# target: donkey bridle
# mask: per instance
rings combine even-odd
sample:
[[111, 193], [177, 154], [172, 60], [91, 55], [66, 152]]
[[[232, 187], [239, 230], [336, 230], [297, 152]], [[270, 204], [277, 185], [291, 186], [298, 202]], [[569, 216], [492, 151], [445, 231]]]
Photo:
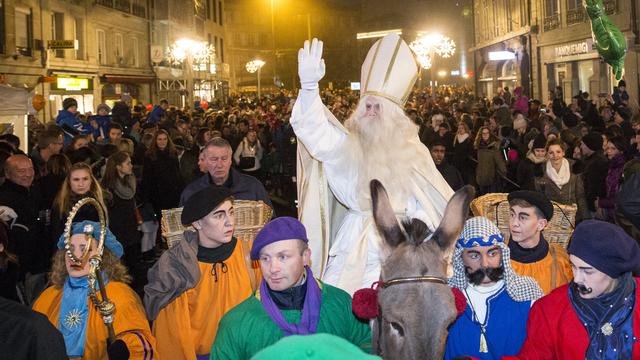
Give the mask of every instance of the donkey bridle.
[[[424, 275], [425, 276], [410, 277], [394, 278], [387, 281], [379, 280], [379, 287], [386, 288], [394, 285], [410, 283], [433, 283], [447, 285], [447, 280], [443, 277]], [[382, 332], [382, 310], [378, 305], [378, 332], [377, 351], [378, 355], [382, 356], [381, 346]]]
[[425, 275], [426, 276], [410, 277], [396, 278], [386, 281], [380, 281], [382, 289], [394, 285], [408, 283], [430, 282], [431, 283], [447, 284], [447, 280], [442, 277], [433, 276]]

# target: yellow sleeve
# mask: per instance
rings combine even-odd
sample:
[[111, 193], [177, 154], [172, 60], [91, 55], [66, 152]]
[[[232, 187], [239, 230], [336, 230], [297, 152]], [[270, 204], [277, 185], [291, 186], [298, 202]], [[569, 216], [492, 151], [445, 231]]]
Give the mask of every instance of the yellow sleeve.
[[156, 349], [156, 341], [151, 332], [141, 301], [135, 292], [125, 284], [121, 283], [114, 283], [115, 286], [109, 288], [110, 294], [116, 304], [116, 310], [114, 318], [114, 330], [116, 334], [116, 338], [125, 342], [130, 353], [130, 359], [134, 360], [159, 359]]
[[153, 325], [153, 334], [157, 340], [158, 345], [157, 349], [159, 354], [163, 359], [180, 360], [193, 360], [196, 356], [195, 345], [191, 333], [191, 325], [187, 294], [185, 292], [160, 311]]
[[570, 282], [573, 278], [573, 273], [571, 265], [567, 251], [562, 247], [556, 244], [550, 245], [556, 247], [558, 280], [556, 287], [558, 287]]

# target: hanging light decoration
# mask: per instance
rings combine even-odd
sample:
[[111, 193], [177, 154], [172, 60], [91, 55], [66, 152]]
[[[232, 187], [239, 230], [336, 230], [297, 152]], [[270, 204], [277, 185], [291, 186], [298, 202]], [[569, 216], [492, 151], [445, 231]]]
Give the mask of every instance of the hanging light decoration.
[[408, 45], [413, 50], [416, 55], [416, 57], [422, 68], [426, 69], [430, 69], [432, 65], [433, 55], [436, 54], [444, 58], [449, 58], [455, 54], [456, 46], [454, 41], [447, 37], [437, 33], [429, 33], [420, 36]]

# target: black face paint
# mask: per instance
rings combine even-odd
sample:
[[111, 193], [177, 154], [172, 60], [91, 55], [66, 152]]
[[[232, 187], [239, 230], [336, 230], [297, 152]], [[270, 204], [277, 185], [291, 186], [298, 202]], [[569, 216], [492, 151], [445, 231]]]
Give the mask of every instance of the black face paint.
[[474, 285], [479, 285], [484, 281], [485, 276], [489, 278], [493, 283], [503, 278], [504, 272], [504, 268], [505, 267], [501, 266], [497, 268], [481, 268], [470, 274], [468, 266], [465, 270], [466, 271], [469, 282]]
[[582, 284], [578, 284], [574, 282], [572, 282], [572, 286], [575, 291], [578, 291], [581, 295], [585, 295], [589, 294], [593, 292], [593, 289]]

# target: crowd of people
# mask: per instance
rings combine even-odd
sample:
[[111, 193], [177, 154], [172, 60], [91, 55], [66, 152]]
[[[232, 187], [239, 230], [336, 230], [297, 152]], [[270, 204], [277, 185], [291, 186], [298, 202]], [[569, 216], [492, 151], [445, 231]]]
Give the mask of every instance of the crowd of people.
[[[0, 160], [3, 176], [0, 188], [0, 297], [27, 305], [45, 315], [62, 334], [63, 356], [96, 359], [146, 358], [153, 352], [170, 359], [233, 359], [250, 358], [285, 335], [324, 332], [343, 338], [366, 351], [372, 350], [369, 326], [352, 316], [349, 292], [314, 280], [304, 225], [287, 215], [296, 216], [296, 169], [298, 138], [290, 121], [296, 94], [282, 92], [261, 97], [231, 96], [225, 101], [181, 110], [164, 100], [151, 109], [120, 100], [113, 108], [100, 103], [96, 114], [78, 114], [76, 100], [68, 97], [54, 122], [30, 127], [31, 151], [22, 153], [17, 136], [0, 136]], [[492, 99], [477, 97], [470, 88], [446, 86], [413, 90], [403, 110], [417, 127], [420, 141], [428, 148], [437, 169], [454, 191], [471, 184], [478, 194], [508, 192], [511, 213], [509, 241], [485, 218], [473, 218], [466, 223], [452, 260], [456, 272], [449, 284], [465, 292], [470, 306], [451, 328], [444, 358], [475, 354], [480, 358], [495, 358], [486, 354], [517, 355], [522, 347], [522, 359], [547, 358], [554, 340], [536, 338], [533, 333], [565, 331], [574, 335], [583, 322], [591, 339], [612, 315], [591, 308], [588, 299], [610, 293], [594, 278], [593, 271], [606, 275], [609, 286], [619, 285], [614, 303], [626, 305], [636, 284], [629, 272], [637, 269], [640, 255], [630, 236], [640, 237], [640, 119], [621, 81], [610, 96], [594, 98], [582, 91], [565, 104], [561, 89], [550, 92], [548, 102], [527, 98], [521, 87], [501, 89]], [[65, 258], [64, 229], [73, 204], [85, 197], [96, 198], [109, 216], [104, 258], [108, 292], [118, 309], [114, 320], [116, 340], [108, 345], [101, 340], [108, 336], [97, 311], [87, 304], [86, 264], [75, 264]], [[277, 209], [274, 219], [259, 233], [252, 248], [246, 248], [234, 238], [233, 200], [260, 200]], [[552, 202], [576, 206], [576, 233], [569, 249], [547, 243], [542, 232], [553, 215]], [[167, 249], [158, 231], [162, 211], [183, 206], [182, 223], [193, 225], [195, 231], [176, 247]], [[579, 282], [587, 288], [570, 287], [568, 300], [588, 310], [577, 310], [580, 323], [565, 323], [566, 329], [549, 329], [548, 312], [559, 319], [568, 315], [551, 309], [554, 302], [544, 297], [532, 309], [530, 304], [547, 294], [566, 302], [554, 289]], [[340, 123], [346, 123], [360, 99], [357, 91], [325, 89], [318, 94]], [[82, 221], [71, 229], [72, 252], [80, 254], [87, 245], [85, 225], [100, 233], [98, 212], [85, 207], [75, 216]], [[580, 333], [580, 342], [566, 352], [588, 346], [588, 354], [617, 350], [611, 342], [591, 343]], [[619, 341], [635, 333], [626, 319], [611, 331]], [[591, 243], [597, 232], [620, 244], [617, 251]], [[619, 349], [629, 355], [638, 349], [625, 345]], [[52, 355], [60, 347], [45, 345]], [[511, 323], [511, 331], [505, 333], [503, 323]], [[50, 331], [43, 322], [38, 331]], [[36, 351], [36, 346], [17, 351]]]

